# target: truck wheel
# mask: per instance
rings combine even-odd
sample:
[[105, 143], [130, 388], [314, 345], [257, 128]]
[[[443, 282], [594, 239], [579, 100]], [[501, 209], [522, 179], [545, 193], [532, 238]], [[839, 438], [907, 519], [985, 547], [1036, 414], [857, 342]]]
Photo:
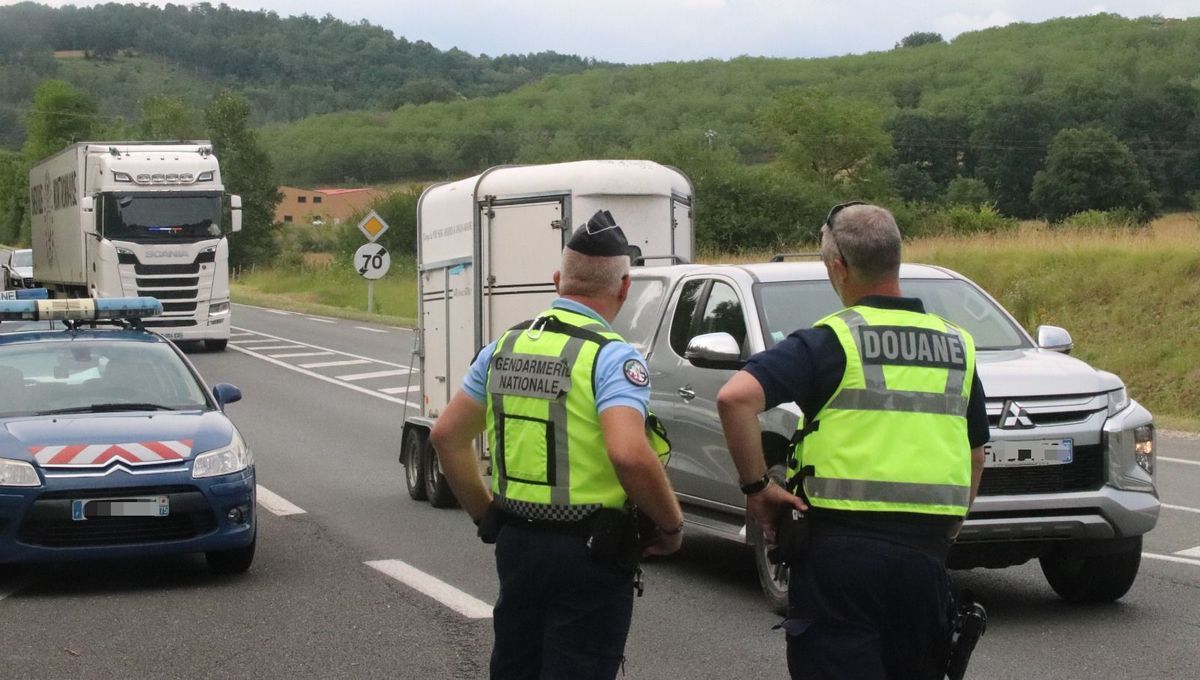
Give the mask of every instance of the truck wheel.
[[413, 500], [422, 501], [427, 500], [427, 492], [425, 482], [426, 471], [424, 456], [424, 448], [432, 448], [427, 446], [427, 432], [419, 428], [414, 428], [409, 430], [403, 440], [401, 462], [404, 468], [406, 486], [409, 495]]
[[431, 505], [436, 508], [448, 508], [457, 506], [457, 501], [450, 489], [449, 484], [442, 472], [434, 447], [426, 441], [423, 447], [424, 453], [423, 458], [425, 462], [424, 471], [426, 495]]
[[211, 340], [204, 340], [204, 346], [207, 352], [221, 352], [226, 350], [228, 343], [228, 339], [213, 339]]
[[1067, 554], [1050, 554], [1040, 558], [1041, 568], [1051, 587], [1058, 595], [1067, 601], [1085, 603], [1112, 602], [1126, 594], [1134, 582], [1140, 565], [1142, 539], [1139, 535], [1130, 548], [1115, 553], [1089, 556], [1074, 556]]
[[789, 574], [787, 568], [771, 563], [767, 556], [769, 547], [757, 523], [748, 517], [747, 529], [751, 547], [753, 551], [758, 578], [769, 607], [774, 612], [781, 615], [786, 614], [788, 603], [788, 590]]
[[226, 550], [205, 552], [205, 557], [210, 570], [218, 574], [239, 574], [248, 570], [253, 561], [256, 545], [256, 535], [247, 546]]

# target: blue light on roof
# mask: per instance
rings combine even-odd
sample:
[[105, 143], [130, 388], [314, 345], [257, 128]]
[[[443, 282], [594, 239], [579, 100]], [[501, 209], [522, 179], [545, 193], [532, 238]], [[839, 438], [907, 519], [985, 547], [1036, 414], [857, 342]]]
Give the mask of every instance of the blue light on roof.
[[43, 320], [102, 321], [143, 318], [161, 315], [163, 306], [157, 299], [146, 297], [131, 297], [129, 298], [80, 299], [32, 300], [0, 300], [0, 321], [39, 321]]

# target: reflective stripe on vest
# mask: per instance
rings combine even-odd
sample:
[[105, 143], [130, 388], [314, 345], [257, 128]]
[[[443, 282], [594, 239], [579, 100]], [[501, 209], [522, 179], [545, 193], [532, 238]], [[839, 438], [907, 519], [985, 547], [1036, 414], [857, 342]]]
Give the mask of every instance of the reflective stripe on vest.
[[608, 342], [622, 339], [588, 316], [556, 308], [545, 312], [527, 328], [515, 328], [502, 335], [487, 371], [487, 435], [495, 463], [493, 486], [498, 503], [511, 513], [537, 520], [578, 521], [601, 507], [624, 508], [627, 497], [610, 463], [595, 407], [594, 368], [600, 348]]
[[970, 457], [965, 418], [974, 363], [974, 342], [966, 332], [933, 315], [868, 307], [845, 309], [817, 323], [833, 329], [847, 356], [846, 370], [836, 392], [816, 415], [816, 422], [796, 448], [796, 466], [813, 467], [813, 474], [805, 477], [804, 488], [812, 505], [836, 509], [891, 511], [964, 515], [969, 501]]

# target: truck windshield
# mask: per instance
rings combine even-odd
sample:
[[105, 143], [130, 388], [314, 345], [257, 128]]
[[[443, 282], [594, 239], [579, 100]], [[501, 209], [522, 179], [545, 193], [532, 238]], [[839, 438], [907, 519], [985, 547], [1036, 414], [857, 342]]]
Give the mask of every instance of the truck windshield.
[[11, 259], [11, 266], [16, 267], [32, 267], [32, 250], [18, 250], [13, 252]]
[[155, 193], [104, 194], [101, 216], [103, 235], [110, 240], [145, 241], [184, 241], [220, 237], [220, 219], [222, 207], [220, 193], [173, 194]]
[[[901, 288], [904, 295], [919, 298], [924, 302], [927, 311], [947, 319], [965, 328], [972, 336], [978, 349], [997, 350], [1025, 348], [1032, 345], [997, 305], [971, 285], [961, 280], [901, 279]], [[784, 282], [761, 284], [759, 288], [767, 347], [772, 346], [796, 329], [808, 327], [825, 316], [843, 308], [827, 280]]]

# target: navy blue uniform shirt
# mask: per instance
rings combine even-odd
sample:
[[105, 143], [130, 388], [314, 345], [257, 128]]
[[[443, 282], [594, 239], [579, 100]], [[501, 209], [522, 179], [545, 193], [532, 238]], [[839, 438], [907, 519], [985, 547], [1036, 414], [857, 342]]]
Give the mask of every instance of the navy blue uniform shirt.
[[[797, 330], [773, 347], [750, 358], [744, 369], [763, 387], [767, 409], [786, 402], [795, 402], [808, 419], [814, 417], [832, 397], [843, 377], [846, 367], [846, 355], [834, 331], [826, 326]], [[820, 525], [834, 533], [877, 536], [899, 541], [943, 557], [950, 544], [948, 530], [958, 520], [952, 517], [895, 512], [857, 512], [813, 509], [814, 529]], [[972, 383], [967, 412], [968, 438], [971, 448], [983, 446], [990, 437], [984, 392], [976, 370]], [[926, 313], [921, 299], [872, 295], [863, 298], [858, 304], [871, 307]]]

